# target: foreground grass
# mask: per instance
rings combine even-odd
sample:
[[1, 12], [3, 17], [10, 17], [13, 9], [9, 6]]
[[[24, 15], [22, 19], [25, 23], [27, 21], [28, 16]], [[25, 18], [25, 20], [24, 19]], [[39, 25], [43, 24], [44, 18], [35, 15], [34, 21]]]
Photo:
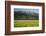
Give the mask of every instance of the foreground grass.
[[39, 25], [39, 21], [37, 20], [14, 20], [14, 27], [35, 27]]

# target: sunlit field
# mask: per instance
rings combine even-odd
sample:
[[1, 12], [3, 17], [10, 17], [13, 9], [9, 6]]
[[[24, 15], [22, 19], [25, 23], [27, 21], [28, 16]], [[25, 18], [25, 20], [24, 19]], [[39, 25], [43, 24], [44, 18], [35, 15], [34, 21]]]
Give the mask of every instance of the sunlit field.
[[37, 20], [14, 20], [14, 27], [35, 27], [39, 26], [39, 21]]

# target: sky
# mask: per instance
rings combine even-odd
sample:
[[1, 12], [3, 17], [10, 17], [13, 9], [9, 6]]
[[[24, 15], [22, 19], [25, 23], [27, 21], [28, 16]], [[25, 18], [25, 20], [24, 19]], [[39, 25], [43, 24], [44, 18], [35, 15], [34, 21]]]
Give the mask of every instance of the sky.
[[35, 9], [27, 8], [14, 8], [14, 11], [28, 11], [26, 12], [30, 11], [35, 13], [39, 13], [39, 9]]

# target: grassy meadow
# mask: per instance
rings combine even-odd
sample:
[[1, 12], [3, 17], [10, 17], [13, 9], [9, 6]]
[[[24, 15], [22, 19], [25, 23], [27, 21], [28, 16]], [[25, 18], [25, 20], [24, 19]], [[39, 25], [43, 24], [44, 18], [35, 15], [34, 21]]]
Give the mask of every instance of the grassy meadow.
[[37, 27], [39, 24], [38, 25], [39, 21], [37, 20], [14, 20], [14, 27]]

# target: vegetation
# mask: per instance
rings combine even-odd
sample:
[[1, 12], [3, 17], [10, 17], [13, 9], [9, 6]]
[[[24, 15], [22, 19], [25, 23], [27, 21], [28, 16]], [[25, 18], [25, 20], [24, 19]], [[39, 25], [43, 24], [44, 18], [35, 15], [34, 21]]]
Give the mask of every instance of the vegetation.
[[39, 14], [38, 13], [34, 13], [23, 11], [14, 11], [14, 27], [34, 27], [35, 25], [35, 27], [39, 25], [38, 23], [39, 23], [38, 17], [39, 19]]
[[14, 27], [37, 27], [39, 22], [38, 20], [14, 20]]
[[26, 19], [31, 20], [38, 20], [39, 15], [37, 14], [39, 13], [26, 13], [26, 10], [25, 12], [23, 11], [18, 11], [14, 12], [15, 14], [14, 15], [14, 19], [20, 20], [24, 19], [23, 20], [25, 19], [28, 20]]

